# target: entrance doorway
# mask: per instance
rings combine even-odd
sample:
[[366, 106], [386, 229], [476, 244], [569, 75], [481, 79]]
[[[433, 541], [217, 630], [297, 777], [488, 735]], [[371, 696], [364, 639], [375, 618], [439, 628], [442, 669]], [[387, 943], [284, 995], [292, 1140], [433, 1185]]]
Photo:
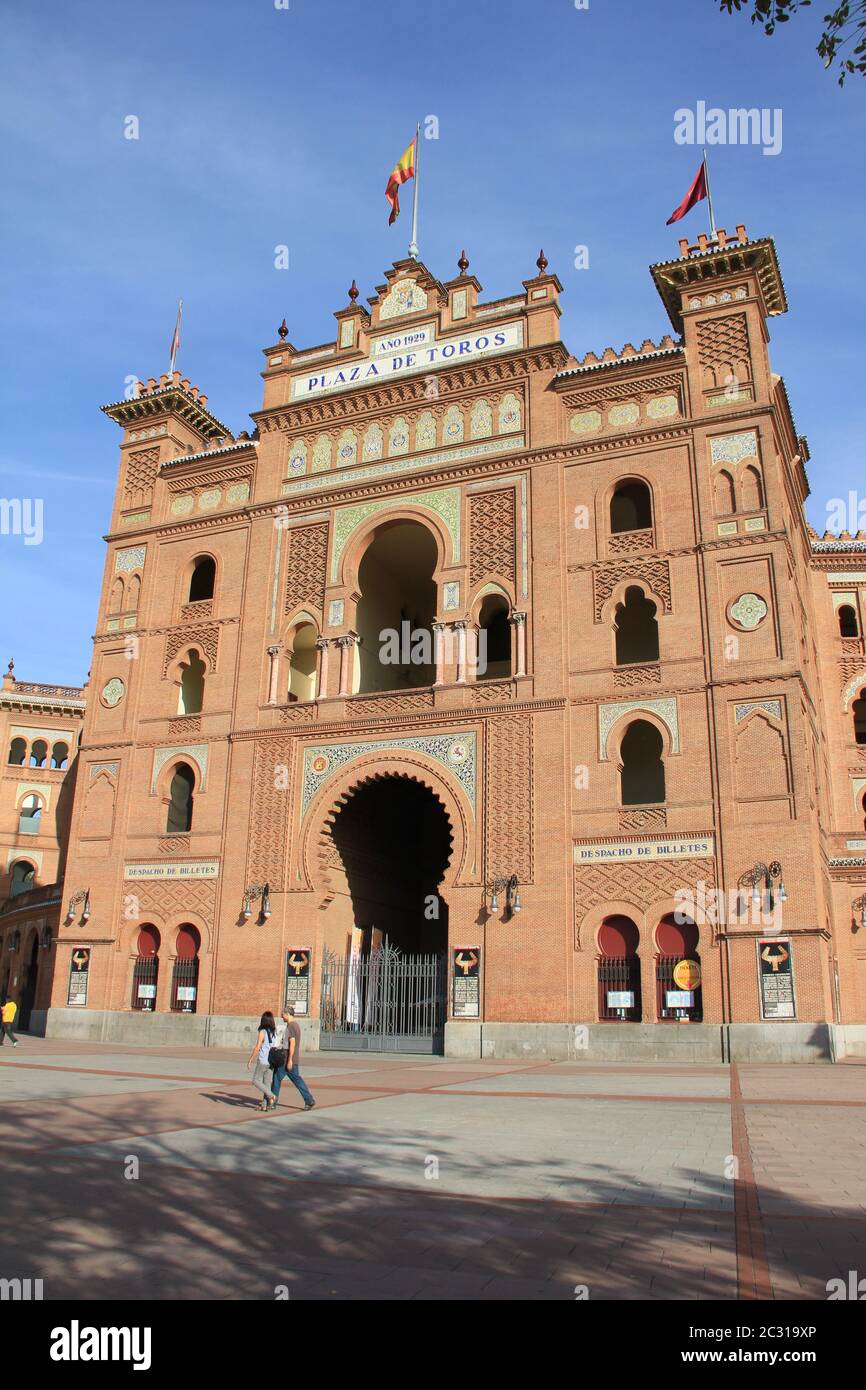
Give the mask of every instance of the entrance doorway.
[[38, 937], [34, 935], [29, 960], [26, 967], [24, 983], [21, 994], [19, 1023], [22, 1031], [27, 1031], [29, 1028], [32, 1010], [35, 1002], [39, 967], [39, 944]]
[[344, 947], [325, 952], [320, 1007], [322, 1048], [423, 1052], [442, 1051], [446, 1011], [448, 907], [439, 890], [451, 853], [452, 833], [445, 809], [429, 788], [407, 777], [391, 775], [374, 778], [355, 789], [336, 816], [330, 832], [346, 879], [353, 924]]

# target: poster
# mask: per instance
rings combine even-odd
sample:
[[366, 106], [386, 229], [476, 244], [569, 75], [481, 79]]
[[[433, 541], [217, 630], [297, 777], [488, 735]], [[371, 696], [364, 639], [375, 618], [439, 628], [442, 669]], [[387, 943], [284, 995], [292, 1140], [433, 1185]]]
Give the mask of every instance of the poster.
[[296, 1016], [307, 1016], [309, 1011], [310, 977], [312, 953], [312, 947], [289, 947], [286, 956], [286, 979], [284, 1000], [286, 1006], [293, 1005]]
[[756, 944], [762, 1018], [766, 1020], [795, 1019], [796, 1013], [793, 974], [793, 944], [788, 938], [759, 938]]
[[74, 947], [71, 954], [67, 1006], [80, 1007], [86, 1006], [87, 1002], [88, 983], [91, 948], [87, 947]]
[[480, 979], [481, 947], [475, 946], [456, 947], [452, 949], [452, 1018], [480, 1018]]

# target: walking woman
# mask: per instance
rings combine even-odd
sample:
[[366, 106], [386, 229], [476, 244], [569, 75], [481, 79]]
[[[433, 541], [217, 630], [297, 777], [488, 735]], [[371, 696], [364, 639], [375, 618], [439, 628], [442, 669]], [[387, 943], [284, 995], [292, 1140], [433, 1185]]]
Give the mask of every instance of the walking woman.
[[259, 1109], [264, 1112], [275, 1109], [276, 1099], [271, 1089], [271, 1069], [269, 1061], [269, 1055], [274, 1043], [276, 1028], [274, 1017], [271, 1012], [265, 1012], [261, 1017], [257, 1038], [247, 1065], [254, 1068], [252, 1078], [252, 1085], [263, 1094]]

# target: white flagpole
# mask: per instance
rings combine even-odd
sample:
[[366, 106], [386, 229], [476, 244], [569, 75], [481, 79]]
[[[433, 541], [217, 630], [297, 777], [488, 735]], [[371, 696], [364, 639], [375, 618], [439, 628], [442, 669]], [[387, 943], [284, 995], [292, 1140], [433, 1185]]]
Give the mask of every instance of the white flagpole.
[[179, 301], [175, 329], [172, 341], [170, 365], [170, 374], [174, 373], [177, 352], [178, 338], [181, 323], [182, 313], [182, 297]]
[[409, 257], [418, 260], [417, 224], [418, 190], [420, 155], [420, 123], [417, 124], [416, 129], [413, 190], [413, 208], [411, 240], [408, 251]]
[[717, 238], [717, 234], [711, 192], [706, 150], [704, 147], [703, 152], [703, 161], [710, 223], [711, 237], [714, 242]]

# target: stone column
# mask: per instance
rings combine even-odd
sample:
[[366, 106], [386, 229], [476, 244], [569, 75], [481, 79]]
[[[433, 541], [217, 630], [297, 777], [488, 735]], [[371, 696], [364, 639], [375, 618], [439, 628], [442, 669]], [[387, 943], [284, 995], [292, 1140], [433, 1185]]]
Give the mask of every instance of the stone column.
[[522, 611], [513, 611], [510, 620], [514, 628], [516, 649], [515, 654], [515, 676], [524, 676], [526, 672], [526, 613]]
[[479, 640], [479, 626], [474, 623], [468, 623], [466, 637], [467, 679], [474, 681], [478, 680]]
[[276, 704], [278, 699], [279, 659], [280, 645], [272, 645], [267, 648], [267, 652], [270, 659], [269, 682], [267, 704]]
[[456, 681], [461, 684], [466, 682], [467, 634], [468, 620], [459, 620], [453, 623], [458, 635], [457, 668]]
[[350, 687], [352, 668], [352, 655], [355, 644], [358, 640], [358, 633], [351, 632], [337, 638], [337, 644], [340, 649], [340, 679], [339, 696], [347, 696], [351, 694]]
[[318, 654], [318, 660], [316, 694], [316, 700], [327, 698], [327, 683], [329, 659], [329, 639], [325, 637], [318, 637], [315, 644]]
[[432, 626], [434, 637], [434, 653], [435, 671], [434, 686], [441, 686], [444, 682], [445, 646], [444, 634], [447, 630], [448, 624], [444, 622], [434, 622]]

